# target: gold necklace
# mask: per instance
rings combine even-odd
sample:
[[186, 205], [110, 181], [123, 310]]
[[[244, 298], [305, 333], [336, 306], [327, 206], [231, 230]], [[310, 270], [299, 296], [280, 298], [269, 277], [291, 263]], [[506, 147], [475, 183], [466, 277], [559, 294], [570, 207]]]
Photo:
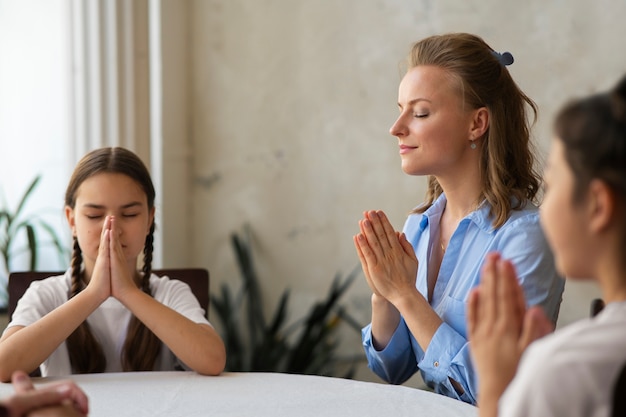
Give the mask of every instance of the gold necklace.
[[[441, 236], [442, 235], [441, 226], [440, 224], [439, 234], [440, 242], [440, 246], [443, 254], [444, 253], [445, 255], [446, 249], [446, 245], [445, 247], [444, 242]], [[480, 204], [476, 204], [473, 208], [466, 212], [463, 217], [467, 216], [470, 213], [478, 209], [482, 204], [481, 202]]]
[[445, 246], [441, 228], [441, 224], [440, 222], [439, 235], [439, 245], [443, 254], [445, 254], [446, 250], [446, 246]]
[[442, 252], [442, 254], [445, 254], [446, 250], [446, 246], [444, 242], [444, 240], [442, 234], [441, 226], [440, 224], [439, 237], [439, 242]]

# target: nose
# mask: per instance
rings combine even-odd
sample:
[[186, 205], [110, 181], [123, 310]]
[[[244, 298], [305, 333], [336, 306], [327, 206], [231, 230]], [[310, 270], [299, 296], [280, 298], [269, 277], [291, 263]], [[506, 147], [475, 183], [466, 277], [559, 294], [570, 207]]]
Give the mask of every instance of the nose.
[[408, 132], [408, 129], [406, 123], [404, 122], [404, 118], [401, 114], [390, 128], [389, 131], [392, 136], [399, 137], [406, 136]]

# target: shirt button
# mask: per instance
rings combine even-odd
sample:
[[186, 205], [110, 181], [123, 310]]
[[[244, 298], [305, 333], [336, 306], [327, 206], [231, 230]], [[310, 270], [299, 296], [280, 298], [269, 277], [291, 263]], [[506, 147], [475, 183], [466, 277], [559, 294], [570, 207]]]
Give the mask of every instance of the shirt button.
[[438, 367], [439, 366], [439, 362], [437, 361], [434, 362], [434, 367]]

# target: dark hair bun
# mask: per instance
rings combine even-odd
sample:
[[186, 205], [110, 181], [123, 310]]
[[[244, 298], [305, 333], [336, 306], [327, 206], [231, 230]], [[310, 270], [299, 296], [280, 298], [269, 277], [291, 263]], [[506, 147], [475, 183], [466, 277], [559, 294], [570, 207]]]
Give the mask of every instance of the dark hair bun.
[[611, 93], [611, 108], [614, 118], [618, 121], [622, 123], [626, 123], [626, 76], [624, 76], [618, 83]]

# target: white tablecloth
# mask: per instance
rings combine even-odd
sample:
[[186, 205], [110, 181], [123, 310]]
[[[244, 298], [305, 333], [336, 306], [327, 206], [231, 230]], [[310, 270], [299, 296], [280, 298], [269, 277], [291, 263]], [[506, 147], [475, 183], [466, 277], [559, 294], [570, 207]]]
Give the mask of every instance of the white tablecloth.
[[[465, 417], [477, 415], [477, 409], [467, 404], [433, 393], [408, 387], [327, 377], [295, 375], [276, 373], [225, 373], [217, 377], [202, 376], [193, 372], [141, 372], [80, 375], [71, 376], [86, 392], [90, 400], [90, 417], [119, 417], [128, 416], [139, 417], [178, 416], [182, 417], [211, 416], [255, 417], [270, 416], [274, 417], [289, 416], [337, 416], [348, 417], [379, 416], [383, 417], [410, 416]], [[0, 394], [3, 398], [13, 392], [11, 384], [0, 384]], [[61, 378], [35, 378], [36, 385]]]

